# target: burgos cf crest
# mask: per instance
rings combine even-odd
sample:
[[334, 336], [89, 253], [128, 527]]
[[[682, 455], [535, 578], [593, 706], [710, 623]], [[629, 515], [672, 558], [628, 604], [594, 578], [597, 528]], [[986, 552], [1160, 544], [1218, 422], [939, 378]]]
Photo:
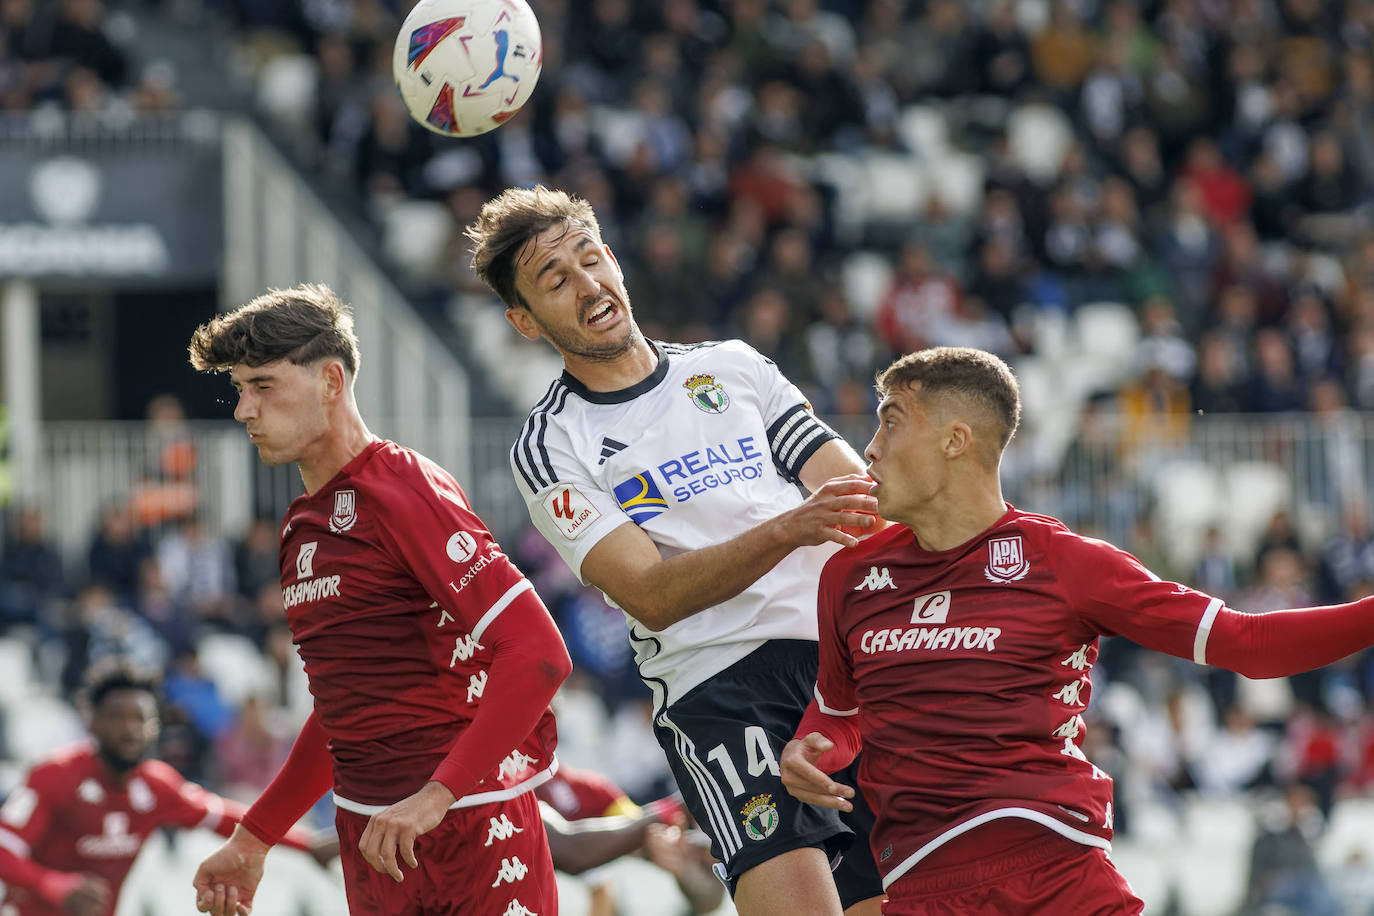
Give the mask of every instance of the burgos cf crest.
[[774, 833], [780, 821], [778, 811], [773, 803], [771, 794], [763, 794], [752, 797], [741, 810], [745, 832], [752, 840], [761, 841], [766, 839]]
[[717, 383], [714, 375], [701, 374], [690, 377], [683, 385], [689, 390], [692, 403], [700, 409], [708, 413], [719, 414], [724, 412], [728, 408], [730, 401], [729, 397], [721, 385]]
[[334, 508], [329, 520], [330, 530], [336, 533], [343, 533], [352, 528], [356, 521], [356, 498], [355, 491], [351, 489], [344, 489], [335, 492]]
[[620, 506], [636, 524], [640, 525], [665, 511], [669, 505], [647, 470], [615, 486], [613, 492]]
[[1022, 539], [1020, 535], [992, 538], [988, 544], [988, 563], [984, 570], [986, 578], [991, 582], [1006, 583], [1019, 580], [1025, 577], [1029, 570], [1029, 565], [1025, 558]]

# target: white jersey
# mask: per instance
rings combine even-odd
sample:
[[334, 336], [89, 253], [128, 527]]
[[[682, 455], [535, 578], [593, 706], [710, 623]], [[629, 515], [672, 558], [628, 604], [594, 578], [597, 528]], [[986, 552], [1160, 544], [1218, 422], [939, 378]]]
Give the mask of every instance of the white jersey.
[[[533, 409], [511, 452], [513, 472], [535, 525], [582, 580], [582, 560], [598, 541], [628, 521], [639, 525], [665, 557], [718, 544], [798, 504], [805, 498], [795, 483], [803, 466], [819, 447], [837, 435], [815, 416], [802, 393], [768, 360], [740, 340], [690, 346], [652, 343], [660, 358], [654, 373], [634, 386], [617, 392], [592, 392], [565, 371]], [[817, 640], [816, 597], [820, 570], [837, 544], [799, 548], [737, 596], [656, 632], [626, 614], [639, 671], [660, 709], [773, 638]]]

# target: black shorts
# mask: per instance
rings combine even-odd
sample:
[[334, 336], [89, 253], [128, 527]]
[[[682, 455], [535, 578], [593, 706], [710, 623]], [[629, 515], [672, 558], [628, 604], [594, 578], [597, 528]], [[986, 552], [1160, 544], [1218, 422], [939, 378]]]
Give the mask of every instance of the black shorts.
[[[789, 850], [814, 846], [824, 850], [832, 863], [836, 885], [844, 906], [882, 894], [882, 884], [867, 841], [874, 815], [857, 791], [853, 811], [848, 814], [799, 802], [786, 791], [779, 776], [778, 761], [813, 696], [818, 663], [817, 643], [803, 640], [773, 640], [691, 690], [655, 718], [654, 731], [666, 754], [687, 808], [712, 841], [712, 853], [722, 864], [731, 893], [740, 874]], [[838, 782], [856, 786], [857, 761], [836, 776]]]

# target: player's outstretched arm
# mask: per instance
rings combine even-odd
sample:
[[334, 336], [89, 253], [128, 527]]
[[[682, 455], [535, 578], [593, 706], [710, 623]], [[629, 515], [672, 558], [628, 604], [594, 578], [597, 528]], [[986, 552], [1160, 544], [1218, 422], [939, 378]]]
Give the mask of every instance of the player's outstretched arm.
[[251, 912], [254, 895], [263, 875], [265, 859], [270, 848], [240, 824], [225, 844], [201, 863], [193, 879], [197, 900], [197, 910], [215, 916], [248, 916]]
[[628, 522], [608, 534], [589, 551], [582, 564], [582, 576], [613, 599], [629, 615], [652, 630], [659, 630], [740, 594], [798, 547], [833, 542], [853, 547], [859, 539], [839, 528], [866, 530], [873, 526], [876, 501], [869, 493], [873, 482], [856, 474], [829, 481], [798, 506], [765, 521], [728, 540], [718, 544], [664, 558], [652, 540], [637, 525]]
[[852, 810], [853, 787], [844, 785], [835, 781], [817, 765], [826, 754], [835, 748], [834, 742], [819, 732], [811, 732], [803, 738], [795, 738], [786, 745], [780, 759], [781, 778], [789, 793], [803, 802], [847, 812]]

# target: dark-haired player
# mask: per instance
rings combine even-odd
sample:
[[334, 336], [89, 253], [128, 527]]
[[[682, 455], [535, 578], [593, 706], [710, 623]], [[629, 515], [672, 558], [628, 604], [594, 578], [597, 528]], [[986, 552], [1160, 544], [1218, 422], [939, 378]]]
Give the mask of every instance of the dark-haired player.
[[1259, 678], [1289, 675], [1333, 662], [1374, 642], [1374, 599], [1338, 606], [1245, 614], [1187, 586], [1160, 580], [1130, 555], [1100, 540], [1078, 536], [1054, 518], [1019, 511], [1003, 502], [999, 473], [1001, 454], [1019, 424], [1019, 385], [1007, 365], [991, 353], [965, 348], [935, 348], [906, 355], [879, 376], [878, 429], [866, 450], [880, 514], [897, 524], [827, 561], [820, 583], [820, 668], [814, 701], [782, 757], [783, 779], [797, 799], [847, 811], [854, 789], [826, 776], [849, 763], [862, 745], [858, 783], [878, 817], [871, 839], [889, 898], [882, 911], [893, 916], [991, 916], [995, 914], [1139, 914], [1143, 905], [1108, 858], [1113, 832], [1112, 782], [1081, 750], [1099, 636], [1120, 635], [1162, 652]]
[[198, 328], [190, 344], [191, 363], [199, 370], [228, 372], [239, 399], [234, 412], [267, 465], [297, 463], [306, 491], [289, 506], [281, 530], [280, 563], [287, 618], [314, 696], [314, 708], [282, 769], [226, 844], [202, 863], [194, 879], [198, 909], [219, 916], [248, 912], [269, 847], [332, 785], [347, 897], [353, 916], [486, 913], [547, 914], [557, 911], [556, 885], [533, 788], [553, 774], [556, 731], [548, 702], [571, 668], [562, 639], [530, 583], [500, 550], [452, 477], [423, 455], [370, 434], [353, 398], [360, 355], [350, 312], [326, 286], [306, 285], [270, 292]]
[[[158, 739], [160, 724], [155, 680], [122, 662], [95, 668], [88, 676], [84, 696], [92, 741], [58, 752], [33, 767], [22, 786], [12, 792], [0, 812], [0, 912], [22, 916], [108, 916], [114, 912], [121, 886], [148, 836], [158, 827], [206, 827], [228, 837], [244, 812], [243, 807], [188, 782], [167, 764], [147, 757]], [[314, 853], [313, 839], [295, 828], [284, 839], [289, 846]]]

